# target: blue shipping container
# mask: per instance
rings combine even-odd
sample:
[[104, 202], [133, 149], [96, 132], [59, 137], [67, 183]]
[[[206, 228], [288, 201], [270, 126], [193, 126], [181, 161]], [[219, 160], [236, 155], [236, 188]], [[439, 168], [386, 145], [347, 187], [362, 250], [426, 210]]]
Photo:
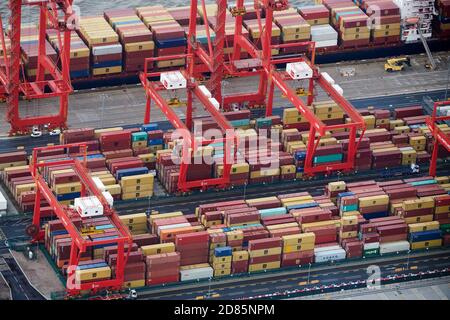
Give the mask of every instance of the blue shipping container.
[[145, 132], [158, 130], [158, 124], [156, 123], [151, 123], [149, 124], [145, 124], [141, 126], [141, 131], [145, 131]]
[[410, 234], [408, 239], [412, 242], [420, 242], [425, 241], [436, 240], [442, 238], [442, 230], [427, 230], [429, 231], [415, 232]]
[[146, 174], [149, 172], [149, 169], [145, 167], [139, 167], [137, 168], [126, 169], [118, 170], [116, 173], [116, 178], [119, 180], [123, 179], [122, 178], [122, 177], [129, 176], [137, 175]]
[[230, 247], [217, 247], [219, 248], [215, 248], [214, 252], [214, 256], [216, 257], [220, 257], [231, 256], [232, 254], [232, 248]]

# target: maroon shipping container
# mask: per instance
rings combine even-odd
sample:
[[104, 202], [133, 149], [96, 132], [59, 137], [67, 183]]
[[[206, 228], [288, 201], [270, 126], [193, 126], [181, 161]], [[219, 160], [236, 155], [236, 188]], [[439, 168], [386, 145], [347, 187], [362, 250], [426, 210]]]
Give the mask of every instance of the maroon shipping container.
[[249, 250], [256, 250], [274, 248], [283, 246], [282, 245], [282, 240], [279, 236], [274, 238], [251, 240], [249, 241], [248, 246]]
[[184, 234], [180, 234], [175, 236], [175, 242], [176, 246], [202, 242], [207, 243], [209, 239], [209, 235], [207, 231], [203, 231], [199, 232], [189, 233]]
[[276, 254], [278, 255], [271, 255], [258, 257], [254, 257], [249, 259], [249, 265], [256, 264], [274, 262], [276, 262], [281, 260], [281, 254]]
[[400, 241], [407, 240], [407, 233], [403, 233], [405, 234], [400, 234], [385, 236], [380, 236], [380, 243], [385, 243], [389, 242]]

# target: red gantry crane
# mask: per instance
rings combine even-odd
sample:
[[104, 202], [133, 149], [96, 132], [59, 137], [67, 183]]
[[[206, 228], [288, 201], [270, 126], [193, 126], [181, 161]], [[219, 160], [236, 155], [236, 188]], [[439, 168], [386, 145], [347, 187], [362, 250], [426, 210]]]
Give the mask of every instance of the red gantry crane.
[[[42, 147], [33, 149], [31, 167], [32, 175], [36, 183], [36, 198], [32, 225], [27, 228], [27, 233], [31, 235], [33, 242], [41, 242], [44, 238], [44, 231], [41, 226], [41, 199], [44, 198], [52, 208], [56, 215], [61, 221], [72, 240], [66, 288], [68, 296], [77, 296], [83, 291], [89, 290], [94, 293], [104, 290], [120, 290], [124, 282], [124, 270], [132, 245], [132, 238], [127, 227], [121, 221], [118, 215], [110, 205], [89, 174], [86, 169], [87, 153], [87, 146], [83, 143]], [[75, 210], [60, 204], [41, 173], [47, 168], [69, 166], [75, 171], [81, 182], [81, 197], [94, 196], [99, 200], [103, 207], [103, 216], [108, 217], [111, 223], [116, 229], [118, 233], [117, 238], [93, 240], [82, 234], [82, 230], [75, 225], [75, 221], [80, 221], [80, 216]], [[81, 255], [91, 247], [102, 245], [117, 246], [117, 265], [114, 279], [110, 279], [74, 285], [73, 276], [80, 261]], [[39, 161], [39, 153], [43, 151], [56, 150], [68, 150], [75, 147], [79, 147], [84, 161], [80, 161], [76, 158], [71, 158], [47, 162]], [[88, 217], [81, 217], [81, 225], [90, 225]]]
[[[50, 130], [56, 128], [65, 128], [68, 114], [68, 95], [73, 91], [70, 80], [69, 64], [70, 58], [70, 37], [74, 21], [72, 7], [73, 0], [9, 0], [10, 18], [10, 24], [9, 37], [11, 41], [10, 57], [3, 56], [5, 70], [0, 70], [0, 85], [3, 89], [7, 104], [7, 121], [11, 124], [10, 135], [23, 134], [30, 132], [33, 126], [47, 126]], [[35, 81], [29, 82], [21, 76], [21, 34], [22, 6], [38, 6], [39, 12], [38, 67]], [[19, 101], [21, 96], [26, 100], [36, 99], [59, 98], [59, 110], [57, 114], [49, 114], [38, 116], [20, 116]], [[55, 62], [51, 60], [46, 51], [46, 32], [48, 28], [56, 30], [60, 49], [59, 54], [61, 65], [61, 71]], [[1, 46], [5, 47], [4, 31], [0, 19]]]
[[[240, 48], [244, 48], [250, 55], [254, 59], [260, 60], [263, 73], [261, 77], [259, 93], [267, 99], [265, 103], [266, 107], [266, 116], [272, 115], [274, 91], [276, 86], [288, 100], [296, 107], [300, 114], [308, 120], [310, 126], [304, 170], [304, 174], [308, 176], [323, 172], [328, 173], [334, 171], [351, 171], [354, 167], [356, 152], [365, 131], [364, 119], [344, 97], [338, 92], [334, 86], [325, 79], [314, 64], [315, 52], [315, 42], [303, 42], [275, 45], [271, 45], [272, 25], [274, 11], [281, 11], [287, 9], [289, 5], [287, 0], [255, 0], [255, 6], [261, 34], [262, 50], [259, 50], [241, 34], [242, 26], [242, 15], [236, 15], [236, 30], [234, 42], [235, 47], [234, 58], [237, 58]], [[314, 153], [320, 144], [320, 140], [329, 130], [346, 129], [349, 133], [349, 144], [346, 162], [341, 163], [313, 166]], [[314, 102], [316, 84], [320, 86], [323, 91], [346, 113], [350, 121], [344, 124], [326, 125], [319, 119], [309, 107]], [[308, 97], [306, 103], [298, 97], [294, 89], [290, 87], [287, 81], [292, 79], [289, 74], [277, 70], [275, 65], [285, 63], [298, 63], [305, 62], [313, 71], [312, 76], [309, 80]], [[302, 47], [311, 52], [311, 60], [307, 59], [306, 55], [298, 57], [290, 57], [278, 59], [272, 59], [272, 48], [282, 49], [288, 47]], [[246, 12], [242, 0], [237, 0], [237, 6], [233, 9], [237, 12]], [[265, 23], [262, 22], [261, 13], [262, 8], [265, 13]], [[237, 59], [231, 63], [235, 68], [239, 65]]]
[[450, 116], [437, 116], [438, 108], [450, 106], [450, 101], [442, 101], [440, 102], [435, 102], [434, 105], [432, 116], [427, 118], [426, 122], [428, 127], [432, 134], [434, 139], [434, 146], [432, 151], [432, 155], [430, 163], [429, 174], [432, 176], [436, 176], [437, 163], [439, 148], [441, 144], [446, 150], [450, 152], [450, 132], [444, 132], [440, 126], [439, 127], [440, 122], [446, 121], [450, 121]]
[[[225, 63], [223, 57], [223, 48], [225, 33], [225, 16], [226, 0], [217, 0], [217, 7], [215, 31], [216, 43], [212, 44], [207, 28], [209, 54], [195, 39], [197, 8], [197, 0], [191, 0], [191, 16], [188, 40], [189, 53], [199, 57], [211, 74], [208, 85], [214, 97], [219, 101], [223, 102], [222, 109], [226, 109], [230, 104], [247, 102], [251, 105], [264, 105], [266, 109], [266, 116], [272, 116], [274, 92], [276, 86], [282, 93], [310, 123], [310, 128], [304, 170], [305, 176], [310, 176], [320, 173], [329, 173], [333, 171], [351, 171], [354, 167], [355, 158], [358, 147], [365, 131], [364, 119], [354, 108], [319, 71], [314, 64], [315, 54], [315, 42], [300, 42], [275, 45], [271, 45], [272, 25], [274, 11], [283, 11], [289, 7], [288, 0], [255, 0], [254, 5], [256, 11], [261, 38], [262, 50], [258, 49], [251, 41], [242, 34], [243, 24], [243, 16], [246, 12], [243, 0], [236, 0], [236, 6], [231, 8], [231, 12], [235, 19], [234, 49], [230, 61]], [[346, 161], [341, 163], [313, 166], [314, 154], [322, 138], [329, 130], [346, 129], [349, 133], [349, 145]], [[344, 124], [328, 125], [319, 119], [310, 108], [315, 99], [315, 89], [317, 85], [344, 111], [349, 120]], [[290, 87], [287, 81], [292, 79], [288, 73], [277, 70], [275, 65], [305, 62], [313, 71], [312, 76], [309, 81], [307, 102], [298, 97], [294, 89]], [[222, 97], [221, 83], [226, 75], [241, 77], [259, 76], [259, 83], [258, 90], [253, 93], [245, 93], [229, 94]], [[306, 54], [299, 57], [284, 57], [273, 59], [272, 54], [272, 49], [280, 49], [289, 47], [301, 47], [311, 54], [311, 60], [307, 59]], [[200, 1], [206, 25], [208, 20], [204, 0]], [[242, 48], [250, 55], [249, 59], [240, 59]], [[265, 21], [261, 18], [263, 10], [265, 14]], [[204, 70], [195, 66], [196, 70]]]
[[[235, 19], [235, 29], [233, 53], [230, 60], [225, 63], [224, 54], [225, 26], [226, 18], [227, 0], [217, 0], [216, 23], [214, 27], [215, 37], [213, 42], [210, 32], [205, 0], [201, 0], [200, 8], [206, 25], [207, 45], [203, 46], [196, 38], [198, 6], [198, 0], [191, 0], [191, 6], [187, 54], [146, 59], [145, 71], [139, 75], [147, 96], [146, 110], [144, 123], [150, 123], [151, 100], [155, 102], [176, 129], [185, 129], [188, 133], [192, 128], [192, 117], [193, 95], [197, 96], [223, 130], [233, 129], [220, 112], [232, 104], [265, 105], [267, 117], [272, 115], [275, 85], [308, 121], [310, 126], [304, 170], [305, 176], [312, 176], [318, 173], [329, 173], [333, 171], [351, 171], [354, 167], [356, 152], [365, 131], [364, 119], [342, 95], [328, 82], [314, 65], [315, 51], [315, 42], [300, 42], [276, 45], [271, 44], [273, 12], [287, 9], [289, 5], [287, 0], [255, 0], [254, 5], [257, 15], [263, 50], [258, 49], [242, 32], [243, 24], [243, 16], [246, 12], [243, 0], [237, 0], [236, 5], [230, 10]], [[184, 124], [159, 93], [164, 87], [160, 82], [148, 80], [162, 75], [158, 72], [149, 73], [148, 66], [151, 62], [185, 57], [187, 66], [182, 72], [187, 81], [187, 100], [186, 119]], [[341, 163], [313, 166], [314, 154], [322, 138], [329, 130], [346, 129], [349, 133], [349, 142], [346, 160]], [[346, 114], [350, 120], [343, 124], [327, 125], [316, 116], [309, 108], [314, 101], [316, 84], [320, 86]], [[299, 98], [294, 89], [289, 86], [287, 81], [292, 79], [288, 74], [277, 70], [275, 65], [305, 62], [313, 71], [309, 81], [307, 103]], [[223, 139], [226, 143], [225, 150], [224, 177], [200, 181], [186, 181], [187, 164], [182, 162], [178, 186], [180, 191], [186, 191], [198, 187], [206, 188], [211, 185], [226, 186], [229, 182], [229, 171], [232, 165], [226, 161], [231, 159], [230, 144], [234, 141], [237, 146], [235, 136]], [[222, 82], [226, 75], [237, 77], [259, 77], [258, 91], [250, 93], [238, 93], [223, 95], [221, 88]], [[284, 57], [273, 59], [271, 51], [275, 48], [279, 48], [304, 47], [306, 51], [311, 53], [311, 61], [306, 56], [294, 57]], [[219, 108], [213, 105], [193, 78], [202, 73], [210, 73], [210, 78], [207, 85], [212, 97], [220, 104]], [[189, 148], [195, 149], [195, 138], [191, 134], [184, 139], [183, 153], [187, 156]], [[250, 55], [250, 59], [241, 59], [242, 48]], [[265, 13], [265, 22], [261, 21], [263, 9]], [[200, 60], [202, 65], [194, 64], [194, 60]], [[211, 141], [201, 141], [202, 146]]]

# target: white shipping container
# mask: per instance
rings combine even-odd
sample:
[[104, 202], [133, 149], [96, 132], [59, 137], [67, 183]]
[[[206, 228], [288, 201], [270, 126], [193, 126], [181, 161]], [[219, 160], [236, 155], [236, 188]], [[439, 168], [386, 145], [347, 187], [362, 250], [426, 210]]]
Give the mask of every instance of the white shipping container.
[[368, 250], [377, 249], [380, 247], [380, 243], [379, 242], [375, 242], [373, 243], [368, 243], [364, 244], [364, 250]]
[[105, 192], [106, 191], [106, 187], [105, 186], [99, 177], [94, 177], [92, 178], [96, 186], [101, 192]]
[[319, 252], [315, 253], [315, 262], [318, 263], [332, 261], [346, 260], [346, 254], [345, 250], [341, 248], [342, 249], [338, 249], [332, 250]]
[[82, 217], [88, 217], [99, 216], [103, 215], [103, 209], [104, 209], [101, 203], [97, 197], [93, 196], [89, 197], [79, 198], [76, 198], [74, 202], [74, 206], [77, 211], [80, 215]]
[[2, 193], [0, 190], [0, 211], [6, 211], [7, 209], [7, 202], [6, 198]]
[[332, 85], [332, 87], [341, 95], [343, 95], [343, 91], [342, 87], [337, 84]]
[[320, 247], [314, 248], [314, 252], [315, 254], [318, 253], [326, 251], [328, 251], [342, 249], [342, 247], [338, 245], [331, 245], [333, 246]]
[[113, 207], [114, 203], [114, 199], [110, 192], [108, 191], [103, 191], [102, 193], [108, 203], [111, 208]]
[[201, 85], [198, 87], [199, 89], [206, 97], [211, 98], [212, 98], [212, 94], [211, 93], [207, 88], [206, 86], [202, 85]]
[[315, 43], [315, 47], [318, 48], [328, 47], [337, 46], [338, 42], [338, 41], [336, 38], [335, 40], [317, 41]]
[[166, 225], [158, 227], [158, 229], [157, 234], [160, 235], [161, 230], [163, 230], [179, 228], [187, 227], [191, 226], [191, 224], [187, 222], [188, 223], [183, 223], [168, 225]]
[[187, 87], [187, 81], [186, 79], [180, 71], [172, 71], [170, 72], [164, 72], [160, 74], [160, 81], [164, 86], [167, 89], [183, 89]]
[[324, 79], [329, 83], [332, 85], [335, 84], [335, 80], [326, 72], [322, 72], [321, 74]]
[[214, 98], [209, 98], [209, 101], [213, 104], [216, 109], [216, 110], [220, 110], [220, 103]]
[[182, 281], [195, 280], [203, 279], [212, 278], [214, 274], [214, 271], [212, 267], [203, 267], [205, 268], [201, 268], [186, 270], [180, 270], [180, 280]]
[[286, 67], [286, 71], [290, 76], [291, 78], [295, 80], [304, 79], [308, 79], [312, 78], [313, 74], [313, 70], [311, 68], [306, 62], [302, 61], [302, 62], [291, 63], [287, 63]]
[[316, 26], [311, 26], [311, 40], [314, 41], [323, 41], [336, 40], [336, 42], [338, 38], [338, 34], [337, 32], [332, 26], [328, 25], [320, 25]]
[[106, 55], [113, 54], [117, 54], [122, 53], [122, 45], [120, 44], [113, 44], [115, 45], [110, 45], [95, 47], [92, 48], [92, 54], [95, 56]]
[[410, 243], [407, 241], [398, 241], [394, 242], [382, 243], [380, 245], [380, 254], [383, 254], [401, 252], [408, 251], [410, 248]]

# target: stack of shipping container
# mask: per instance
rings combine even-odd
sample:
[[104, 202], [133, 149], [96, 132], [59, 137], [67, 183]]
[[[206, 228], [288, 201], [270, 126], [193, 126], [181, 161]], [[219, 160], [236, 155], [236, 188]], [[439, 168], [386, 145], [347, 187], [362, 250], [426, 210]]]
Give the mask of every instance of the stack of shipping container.
[[[185, 31], [181, 26], [163, 6], [152, 6], [150, 7], [140, 7], [136, 9], [137, 14], [145, 24], [152, 32], [156, 50], [156, 56], [160, 57], [169, 56], [180, 54], [184, 54], [186, 50], [186, 43]], [[183, 66], [185, 63], [185, 58], [178, 58], [159, 61], [156, 62], [156, 67], [160, 69]]]
[[89, 17], [84, 17], [80, 19], [80, 35], [91, 50], [91, 59], [92, 75], [97, 76], [101, 76], [109, 74], [116, 74], [122, 72], [122, 46], [119, 41], [119, 38], [117, 34], [108, 23], [103, 16], [93, 16]]
[[[145, 59], [154, 56], [154, 50], [155, 46], [152, 40], [152, 34], [143, 22], [138, 17], [134, 9], [116, 9], [105, 11], [104, 14], [105, 18], [119, 36], [119, 40], [123, 48], [123, 70], [126, 72], [136, 72], [144, 70], [145, 63]], [[148, 64], [148, 68], [152, 70], [152, 64]]]
[[[89, 49], [77, 33], [73, 32], [71, 33], [70, 56], [70, 75], [72, 79], [77, 78], [87, 78], [90, 74], [90, 51]], [[47, 35], [48, 39], [58, 54], [59, 54], [60, 50], [60, 43], [57, 35], [56, 30], [49, 29], [51, 30], [47, 30]], [[61, 33], [61, 43], [64, 44], [64, 37]]]
[[[305, 192], [253, 199], [221, 202], [200, 205], [196, 210], [196, 215], [185, 214], [181, 211], [147, 216], [143, 213], [120, 217], [133, 233], [133, 243], [129, 263], [125, 271], [126, 287], [137, 287], [143, 284], [152, 285], [181, 281], [205, 279], [239, 273], [254, 272], [273, 269], [348, 259], [374, 256], [438, 247], [449, 244], [450, 206], [449, 196], [443, 186], [449, 183], [449, 177], [424, 177], [382, 182], [368, 181], [352, 183], [332, 182], [325, 187], [325, 195], [313, 196]], [[94, 249], [83, 254], [79, 274], [80, 281], [92, 281], [97, 270], [104, 279], [114, 276], [116, 253], [114, 246], [95, 246]], [[59, 268], [66, 269], [70, 253], [70, 239], [61, 222], [55, 220], [45, 224], [46, 246]], [[95, 232], [80, 220], [73, 223], [93, 241], [114, 235], [116, 231], [106, 218], [95, 218], [88, 222], [90, 226], [95, 226]], [[257, 213], [258, 219], [235, 224], [224, 224], [234, 213], [246, 211], [249, 216]]]
[[[39, 29], [37, 25], [33, 23], [27, 23], [21, 25], [21, 34], [20, 45], [22, 50], [22, 54], [21, 58], [28, 81], [35, 81], [37, 73], [38, 66], [39, 46]], [[58, 59], [57, 54], [55, 50], [49, 42], [45, 39], [45, 46], [46, 54], [55, 64]], [[50, 72], [46, 70], [45, 77], [47, 77]]]

